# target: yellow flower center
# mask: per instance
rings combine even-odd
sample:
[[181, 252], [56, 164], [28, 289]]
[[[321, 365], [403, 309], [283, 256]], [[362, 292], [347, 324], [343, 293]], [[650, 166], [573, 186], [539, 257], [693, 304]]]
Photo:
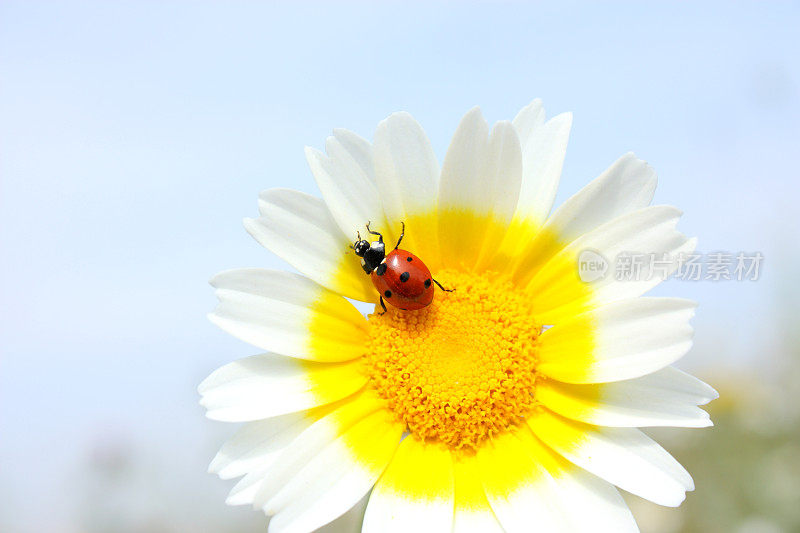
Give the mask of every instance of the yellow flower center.
[[411, 433], [424, 440], [438, 440], [455, 449], [476, 447], [484, 440], [519, 422], [534, 405], [536, 357], [540, 328], [534, 321], [525, 295], [515, 290], [512, 284], [495, 275], [444, 270], [436, 273], [437, 278], [446, 288], [455, 288], [455, 292], [445, 293], [437, 288], [433, 303], [427, 308], [417, 311], [402, 311], [392, 307], [382, 316], [375, 314], [369, 316], [370, 336], [364, 360], [373, 386]]

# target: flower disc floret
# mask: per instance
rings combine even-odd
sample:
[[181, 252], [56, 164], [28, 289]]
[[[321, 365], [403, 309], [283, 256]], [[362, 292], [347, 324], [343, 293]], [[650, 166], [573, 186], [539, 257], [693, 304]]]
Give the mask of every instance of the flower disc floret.
[[454, 292], [438, 292], [431, 306], [420, 311], [408, 312], [391, 308], [383, 315], [374, 314], [369, 316], [370, 338], [364, 359], [371, 384], [412, 434], [424, 440], [437, 440], [454, 449], [474, 449], [483, 441], [521, 421], [535, 404], [536, 357], [540, 328], [535, 321], [526, 298], [509, 282], [492, 273], [479, 275], [444, 269], [436, 277], [446, 287], [456, 288]]

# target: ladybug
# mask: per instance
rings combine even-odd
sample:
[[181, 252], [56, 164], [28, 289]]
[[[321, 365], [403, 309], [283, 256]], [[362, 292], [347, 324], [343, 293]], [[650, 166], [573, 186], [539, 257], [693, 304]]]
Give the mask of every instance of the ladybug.
[[361, 257], [361, 265], [366, 274], [370, 275], [373, 284], [380, 294], [380, 303], [384, 314], [387, 309], [384, 299], [394, 306], [402, 310], [417, 310], [428, 306], [432, 302], [434, 294], [433, 283], [446, 292], [451, 292], [455, 289], [446, 289], [432, 277], [429, 269], [417, 256], [399, 247], [404, 236], [405, 227], [403, 222], [400, 236], [393, 250], [386, 255], [382, 234], [370, 229], [369, 221], [366, 225], [367, 233], [378, 236], [378, 241], [370, 243], [362, 238], [357, 231], [357, 239], [351, 247], [357, 256]]

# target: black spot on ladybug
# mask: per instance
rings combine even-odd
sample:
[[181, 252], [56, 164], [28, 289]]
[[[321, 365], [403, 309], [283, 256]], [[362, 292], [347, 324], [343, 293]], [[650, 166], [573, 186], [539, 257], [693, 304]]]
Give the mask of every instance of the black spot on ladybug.
[[384, 293], [385, 297], [387, 298], [391, 298], [392, 294], [393, 293], [389, 290], [386, 290]]
[[409, 256], [409, 257], [406, 258], [407, 262], [412, 262], [413, 260], [413, 258]]
[[387, 269], [387, 265], [385, 263], [381, 263], [376, 269], [376, 274], [379, 276], [383, 276]]
[[426, 279], [424, 283], [424, 286], [427, 288], [429, 288], [431, 284], [431, 279]]
[[402, 282], [407, 282], [410, 277], [410, 273], [408, 272], [403, 272], [400, 276], [401, 283]]

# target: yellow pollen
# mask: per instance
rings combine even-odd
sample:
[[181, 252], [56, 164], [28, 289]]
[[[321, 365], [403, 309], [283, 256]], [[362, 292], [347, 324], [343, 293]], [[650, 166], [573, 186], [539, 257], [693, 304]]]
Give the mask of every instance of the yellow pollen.
[[364, 359], [371, 384], [410, 431], [423, 440], [439, 440], [454, 449], [475, 448], [483, 441], [521, 421], [534, 404], [536, 355], [540, 328], [535, 322], [524, 294], [516, 291], [511, 283], [491, 273], [476, 274], [449, 270], [436, 272], [436, 277], [446, 288], [455, 288], [455, 292], [445, 293], [437, 288], [433, 303], [427, 308], [416, 311], [402, 311], [392, 307], [382, 316], [375, 314], [369, 316], [370, 336]]

